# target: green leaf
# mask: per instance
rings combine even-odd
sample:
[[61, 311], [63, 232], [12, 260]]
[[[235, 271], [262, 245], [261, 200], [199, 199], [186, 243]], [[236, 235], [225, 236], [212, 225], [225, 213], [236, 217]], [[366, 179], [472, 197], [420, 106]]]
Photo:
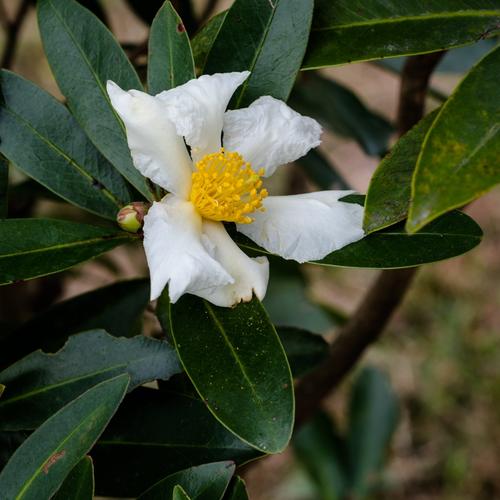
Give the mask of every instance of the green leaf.
[[[9, 179], [9, 165], [7, 159], [0, 154], [0, 219], [6, 218], [8, 211], [8, 201]], [[0, 147], [1, 149], [2, 142], [0, 142]], [[1, 115], [0, 117], [0, 125], [1, 123]]]
[[294, 377], [299, 377], [306, 373], [327, 357], [326, 356], [328, 351], [328, 343], [320, 336], [298, 328], [290, 327], [282, 327], [278, 326], [276, 329], [285, 350]]
[[185, 491], [180, 485], [176, 485], [173, 489], [172, 500], [193, 500], [189, 497]]
[[60, 89], [67, 99], [69, 107], [93, 143], [121, 174], [147, 198], [151, 200], [151, 194], [143, 177], [133, 165], [126, 139], [124, 126], [112, 107], [105, 88], [107, 80], [112, 80], [125, 90], [142, 88], [140, 81], [128, 59], [111, 33], [92, 13], [73, 0], [39, 0], [38, 5], [38, 20], [44, 48], [51, 67]]
[[135, 239], [133, 235], [111, 228], [105, 228], [61, 220], [45, 219], [6, 219], [0, 221], [0, 285], [34, 278], [62, 271], [82, 262], [95, 257], [120, 245]]
[[245, 482], [239, 476], [235, 476], [231, 482], [225, 496], [224, 495], [224, 500], [249, 500], [248, 494], [246, 490]]
[[141, 495], [138, 500], [162, 500], [170, 498], [173, 494], [176, 485], [182, 486], [192, 500], [220, 500], [224, 493], [234, 472], [235, 466], [233, 462], [227, 461], [201, 465], [183, 470], [169, 476], [154, 485]]
[[222, 24], [208, 56], [204, 71], [209, 74], [220, 72], [241, 71], [248, 70], [252, 73], [236, 92], [233, 98], [234, 107], [246, 107], [259, 96], [268, 95], [286, 101], [294, 83], [304, 55], [312, 20], [313, 0], [236, 0], [228, 12]]
[[85, 456], [71, 471], [64, 481], [62, 485], [53, 498], [53, 500], [92, 500], [94, 493], [94, 487], [93, 466], [91, 457]]
[[407, 215], [410, 203], [411, 189], [411, 181], [424, 139], [437, 114], [437, 109], [424, 118], [395, 144], [390, 152], [380, 163], [371, 180], [366, 197], [364, 217], [364, 230], [368, 233], [382, 229], [405, 219]]
[[213, 418], [203, 401], [193, 397], [146, 388], [138, 388], [128, 395], [121, 407], [92, 452], [96, 473], [96, 490], [99, 495], [125, 497], [138, 496], [148, 488], [168, 475], [193, 466], [216, 461], [231, 460], [239, 464], [259, 456], [258, 452], [236, 438]]
[[189, 80], [195, 78], [194, 63], [188, 35], [180, 18], [170, 2], [166, 1], [157, 14], [153, 21], [149, 40], [148, 63], [148, 92], [153, 95], [183, 84]]
[[[397, 224], [379, 232], [369, 234], [365, 238], [331, 253], [321, 260], [310, 263], [327, 266], [370, 268], [385, 269], [411, 267], [455, 257], [469, 251], [480, 243], [482, 236], [481, 228], [468, 216], [460, 212], [455, 211], [441, 217], [430, 224], [422, 231], [412, 234], [405, 233], [404, 224]], [[268, 253], [250, 240], [238, 234], [233, 238], [242, 249], [251, 255], [262, 255]]]
[[224, 21], [228, 12], [226, 9], [210, 19], [195, 36], [192, 40], [191, 43], [195, 65], [199, 72], [203, 72], [208, 55]]
[[251, 302], [243, 303], [232, 309], [214, 306], [206, 301], [192, 295], [185, 295], [174, 305], [168, 302], [168, 291], [164, 291], [157, 308], [170, 307], [170, 327], [177, 353], [186, 372], [209, 409], [220, 422], [241, 439], [265, 453], [276, 453], [282, 451], [289, 441], [293, 425], [294, 410], [293, 383], [287, 359], [275, 330], [260, 302], [255, 297]]
[[101, 330], [95, 330], [70, 337], [64, 348], [52, 355], [37, 351], [24, 358], [0, 373], [0, 381], [6, 385], [6, 390], [0, 402], [0, 429], [7, 430], [33, 429], [56, 411], [87, 389], [101, 381], [126, 372], [130, 378], [130, 390], [146, 382], [158, 379], [167, 379], [174, 374], [181, 371], [174, 350], [165, 342], [142, 336], [137, 336], [130, 339], [113, 337]]
[[303, 170], [309, 179], [322, 190], [339, 189], [339, 190], [350, 189], [350, 187], [335, 167], [318, 149], [311, 149], [305, 156], [295, 161]]
[[500, 46], [481, 60], [462, 81], [448, 100], [442, 107], [427, 135], [417, 163], [412, 185], [412, 202], [406, 227], [409, 232], [415, 232], [440, 215], [454, 208], [462, 206], [483, 194], [500, 182], [500, 167], [497, 163], [500, 149], [500, 89], [498, 84], [500, 68]]
[[346, 498], [345, 494], [349, 484], [348, 456], [345, 442], [335, 429], [333, 423], [325, 413], [319, 412], [312, 421], [308, 422], [298, 431], [293, 440], [294, 450], [298, 458], [312, 478], [318, 491], [318, 497], [327, 500], [339, 500]]
[[108, 161], [95, 149], [78, 124], [66, 108], [50, 95], [27, 80], [3, 69], [0, 73], [0, 89], [5, 100], [0, 103], [0, 151], [23, 172], [70, 203], [107, 218], [114, 220], [119, 209], [124, 204], [132, 201], [127, 183]]
[[354, 62], [431, 52], [473, 43], [480, 39], [497, 33], [500, 25], [500, 7], [497, 0], [431, 0], [424, 2], [413, 2], [394, 0], [373, 0], [369, 2], [362, 0], [316, 0], [311, 36], [303, 65], [304, 70]]
[[332, 80], [315, 73], [307, 73], [297, 81], [290, 99], [290, 106], [303, 114], [317, 119], [324, 125], [339, 134], [356, 140], [367, 154], [377, 156], [383, 155], [388, 149], [388, 141], [394, 130], [391, 124], [383, 117], [368, 109], [360, 99], [350, 90]]
[[0, 397], [1, 397], [5, 389], [5, 385], [1, 384], [0, 385]]
[[359, 495], [366, 494], [374, 484], [385, 461], [392, 436], [397, 426], [399, 418], [399, 406], [397, 397], [390, 385], [388, 378], [379, 370], [370, 367], [364, 369], [356, 379], [351, 395], [349, 407], [349, 421], [348, 444], [350, 457], [353, 491]]
[[[4, 366], [38, 349], [42, 349], [46, 352], [54, 352], [61, 348], [71, 334], [93, 329], [102, 329], [114, 336], [130, 337], [140, 333], [142, 315], [149, 301], [149, 280], [143, 279], [119, 282], [72, 298], [58, 303], [42, 313], [36, 316], [16, 329], [5, 339], [0, 342], [1, 361], [0, 366]], [[19, 342], [20, 337], [23, 341]]]
[[129, 380], [128, 375], [122, 375], [96, 385], [68, 404], [42, 424], [16, 451], [0, 474], [0, 489], [4, 498], [22, 500], [49, 498], [55, 493], [70, 471], [87, 452], [106, 426], [124, 396]]

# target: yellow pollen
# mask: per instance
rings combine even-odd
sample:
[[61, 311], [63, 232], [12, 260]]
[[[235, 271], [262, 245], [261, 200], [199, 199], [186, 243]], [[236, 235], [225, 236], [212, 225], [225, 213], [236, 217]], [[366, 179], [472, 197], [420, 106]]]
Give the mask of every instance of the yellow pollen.
[[250, 163], [244, 161], [241, 155], [235, 152], [226, 152], [222, 147], [219, 152], [206, 155], [196, 163], [196, 169], [192, 176], [192, 185], [190, 199], [200, 214], [207, 219], [248, 224], [255, 220], [248, 215], [256, 211], [264, 211], [262, 201], [268, 194], [266, 189], [261, 188], [263, 182], [259, 179], [264, 175], [264, 168], [256, 172], [251, 168]]

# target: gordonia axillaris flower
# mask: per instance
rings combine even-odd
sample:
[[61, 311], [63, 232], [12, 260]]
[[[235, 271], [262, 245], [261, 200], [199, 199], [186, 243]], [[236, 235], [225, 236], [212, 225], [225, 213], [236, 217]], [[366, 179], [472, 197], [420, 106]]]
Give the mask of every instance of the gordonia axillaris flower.
[[157, 299], [167, 284], [171, 301], [175, 302], [185, 293], [197, 295], [216, 305], [229, 307], [252, 298], [253, 292], [261, 300], [265, 295], [269, 274], [269, 266], [266, 257], [250, 258], [232, 241], [223, 224], [224, 220], [236, 223], [237, 230], [271, 253], [300, 262], [320, 259], [333, 251], [362, 238], [362, 207], [337, 201], [350, 191], [326, 191], [289, 196], [270, 196], [262, 186], [262, 177], [269, 177], [279, 166], [298, 159], [320, 143], [321, 128], [315, 120], [298, 114], [281, 101], [268, 96], [259, 98], [246, 109], [225, 110], [235, 89], [247, 79], [249, 72], [203, 75], [175, 88], [152, 96], [137, 90], [124, 91], [112, 81], [108, 82], [107, 90], [113, 106], [125, 124], [128, 143], [135, 167], [145, 176], [169, 192], [160, 202], [154, 202], [144, 221], [144, 245], [151, 277], [151, 300]]

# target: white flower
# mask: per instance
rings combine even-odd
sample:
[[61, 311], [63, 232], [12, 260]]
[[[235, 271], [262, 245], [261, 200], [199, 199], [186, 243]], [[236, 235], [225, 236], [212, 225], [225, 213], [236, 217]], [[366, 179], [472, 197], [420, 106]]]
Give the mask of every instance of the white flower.
[[237, 87], [245, 81], [250, 72], [203, 75], [174, 89], [152, 96], [137, 90], [124, 91], [109, 80], [107, 90], [114, 108], [125, 124], [128, 142], [135, 167], [145, 176], [169, 192], [160, 202], [154, 202], [144, 222], [144, 245], [151, 276], [151, 300], [157, 298], [168, 283], [170, 300], [174, 303], [186, 292], [206, 299], [216, 305], [229, 307], [252, 298], [253, 292], [260, 300], [264, 297], [268, 283], [269, 267], [266, 257], [250, 258], [240, 250], [227, 233], [221, 221], [235, 221], [237, 229], [269, 252], [300, 262], [318, 259], [362, 237], [362, 207], [337, 201], [350, 191], [326, 191], [293, 196], [268, 196], [260, 178], [269, 176], [281, 165], [298, 159], [320, 143], [321, 128], [315, 120], [299, 115], [284, 103], [269, 96], [261, 97], [246, 109], [225, 111], [230, 99]]

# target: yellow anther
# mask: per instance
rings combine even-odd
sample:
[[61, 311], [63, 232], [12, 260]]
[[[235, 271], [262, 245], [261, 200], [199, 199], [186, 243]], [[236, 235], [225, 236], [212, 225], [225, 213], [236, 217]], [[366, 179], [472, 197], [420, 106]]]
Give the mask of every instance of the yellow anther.
[[258, 210], [263, 210], [262, 201], [268, 194], [266, 189], [260, 189], [262, 185], [260, 177], [264, 175], [264, 169], [260, 169], [257, 173], [252, 169], [250, 163], [244, 161], [241, 155], [235, 152], [226, 152], [223, 147], [219, 152], [206, 155], [196, 164], [196, 170], [192, 175], [192, 185], [190, 199], [200, 214], [207, 219], [248, 224], [254, 221], [249, 215]]

